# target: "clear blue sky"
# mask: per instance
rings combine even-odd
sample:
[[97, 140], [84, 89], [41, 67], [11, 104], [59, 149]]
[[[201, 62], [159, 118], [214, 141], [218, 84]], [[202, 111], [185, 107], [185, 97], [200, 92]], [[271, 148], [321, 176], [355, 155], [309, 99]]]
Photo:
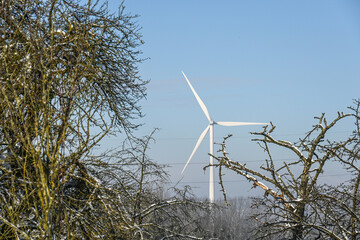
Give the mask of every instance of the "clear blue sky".
[[[137, 20], [145, 43], [141, 48], [144, 58], [151, 58], [140, 65], [140, 73], [143, 79], [150, 80], [147, 100], [141, 102], [146, 117], [140, 120], [146, 125], [138, 131], [139, 135], [149, 134], [154, 127], [162, 129], [154, 136], [157, 140], [148, 154], [157, 162], [170, 164], [169, 172], [173, 182], [181, 179], [180, 172], [191, 152], [200, 134], [208, 124], [206, 119], [181, 73], [183, 70], [206, 105], [214, 120], [223, 121], [240, 121], [273, 122], [277, 127], [276, 133], [279, 138], [295, 141], [311, 128], [315, 121], [313, 117], [324, 112], [331, 118], [339, 111], [346, 111], [346, 107], [352, 104], [352, 99], [360, 97], [360, 1], [353, 0], [281, 1], [225, 1], [185, 0], [179, 1], [151, 0], [129, 0], [125, 2], [127, 12], [141, 15]], [[260, 131], [262, 127], [215, 127], [215, 141], [219, 141], [230, 132], [235, 135], [230, 141], [228, 150], [234, 160], [247, 161], [254, 164], [260, 164], [259, 160], [264, 159], [263, 151], [251, 140], [250, 131]], [[202, 167], [208, 162], [209, 140], [206, 138], [183, 177], [182, 183], [187, 183], [194, 187], [194, 192], [200, 196], [207, 196], [208, 188], [208, 175], [202, 171]], [[249, 184], [245, 181], [235, 182], [238, 177], [228, 174], [227, 178], [229, 191], [232, 196], [251, 195]], [[347, 121], [333, 133], [337, 138], [351, 130], [352, 123]], [[280, 152], [273, 158], [280, 159], [293, 157]], [[108, 5], [115, 10], [119, 1], [111, 0]], [[221, 197], [220, 192], [216, 191], [216, 197]]]

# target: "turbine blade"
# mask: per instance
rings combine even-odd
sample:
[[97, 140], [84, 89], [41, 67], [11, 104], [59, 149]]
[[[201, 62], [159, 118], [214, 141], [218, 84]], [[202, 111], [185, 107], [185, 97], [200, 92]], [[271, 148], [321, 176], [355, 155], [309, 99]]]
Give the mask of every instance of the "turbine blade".
[[268, 125], [268, 123], [261, 123], [245, 122], [216, 122], [216, 124], [223, 126], [238, 126], [253, 125]]
[[187, 82], [196, 98], [198, 102], [204, 113], [209, 121], [210, 122], [211, 122], [211, 118], [207, 109], [205, 105], [201, 99], [198, 95], [188, 79], [183, 71], [182, 72], [182, 73], [184, 76]]
[[198, 148], [203, 140], [208, 131], [209, 131], [210, 125], [208, 125], [206, 129], [203, 131], [198, 140], [193, 150], [193, 151], [190, 156], [181, 173], [182, 174], [183, 174], [185, 170], [192, 158]]

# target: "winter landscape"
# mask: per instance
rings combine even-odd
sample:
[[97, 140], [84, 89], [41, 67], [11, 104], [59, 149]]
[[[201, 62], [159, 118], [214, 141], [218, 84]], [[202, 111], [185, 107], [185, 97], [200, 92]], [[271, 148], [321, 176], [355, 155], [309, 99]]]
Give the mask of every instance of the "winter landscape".
[[0, 0], [0, 239], [240, 239], [286, 239], [290, 240], [311, 239], [360, 240], [360, 2], [355, 0], [283, 1], [231, 1], [97, 0]]

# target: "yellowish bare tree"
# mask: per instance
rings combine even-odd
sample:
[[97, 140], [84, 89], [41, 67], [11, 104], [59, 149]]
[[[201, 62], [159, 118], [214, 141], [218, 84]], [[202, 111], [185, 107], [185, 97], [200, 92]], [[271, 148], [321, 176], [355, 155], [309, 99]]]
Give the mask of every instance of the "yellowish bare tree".
[[[22, 0], [0, 0], [0, 7], [0, 200], [0, 239], [50, 239], [64, 237], [68, 239], [81, 238], [104, 238], [105, 228], [99, 224], [93, 224], [94, 220], [83, 218], [82, 205], [94, 199], [103, 213], [110, 213], [109, 206], [98, 201], [95, 193], [102, 186], [88, 170], [85, 164], [93, 147], [107, 134], [121, 131], [128, 134], [136, 127], [130, 120], [141, 115], [137, 102], [145, 95], [145, 83], [137, 75], [137, 65], [140, 61], [136, 47], [142, 43], [132, 16], [125, 13], [122, 5], [116, 14], [110, 14], [105, 6], [92, 1], [83, 4], [79, 1], [55, 0], [48, 1]], [[122, 233], [122, 222], [113, 224], [113, 231]], [[77, 195], [70, 194], [76, 184]]]
[[[145, 82], [140, 79], [136, 67], [141, 60], [137, 48], [142, 42], [133, 16], [126, 14], [122, 5], [116, 14], [109, 13], [106, 2], [101, 6], [98, 1], [48, 0], [0, 0], [0, 239], [201, 239], [202, 230], [196, 222], [197, 214], [205, 209], [208, 205], [195, 202], [185, 190], [169, 195], [163, 195], [166, 175], [162, 166], [151, 161], [146, 154], [153, 135], [140, 139], [133, 136], [133, 130], [139, 127], [131, 120], [142, 116], [137, 102], [145, 96]], [[126, 143], [114, 153], [107, 152], [96, 157], [92, 150], [108, 134], [122, 134], [127, 137]]]

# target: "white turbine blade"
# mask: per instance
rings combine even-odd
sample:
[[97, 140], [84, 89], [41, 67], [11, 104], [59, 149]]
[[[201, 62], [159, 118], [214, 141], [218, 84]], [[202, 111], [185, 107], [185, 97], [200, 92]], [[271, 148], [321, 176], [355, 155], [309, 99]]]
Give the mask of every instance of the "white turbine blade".
[[182, 72], [182, 73], [184, 76], [187, 82], [196, 98], [198, 102], [204, 113], [209, 121], [210, 122], [211, 122], [211, 118], [207, 109], [205, 105], [201, 99], [198, 95], [188, 79], [183, 71]]
[[191, 160], [193, 156], [203, 140], [208, 131], [210, 127], [210, 125], [208, 125], [206, 129], [203, 131], [198, 140], [195, 146], [193, 151], [190, 156], [181, 173], [182, 175], [183, 173]]
[[223, 126], [238, 126], [253, 125], [268, 125], [268, 123], [261, 123], [245, 122], [216, 122], [216, 124]]

